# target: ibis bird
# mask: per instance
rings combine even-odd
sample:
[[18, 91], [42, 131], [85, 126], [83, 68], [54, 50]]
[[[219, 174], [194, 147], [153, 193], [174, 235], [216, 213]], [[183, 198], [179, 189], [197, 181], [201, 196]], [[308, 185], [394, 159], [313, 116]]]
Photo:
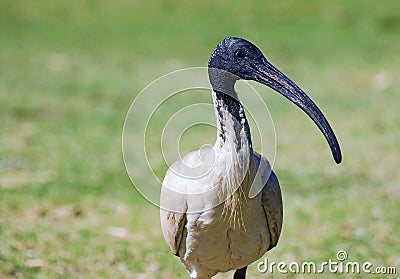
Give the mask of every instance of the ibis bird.
[[191, 278], [210, 278], [220, 272], [235, 270], [234, 279], [245, 278], [247, 266], [261, 257], [269, 250], [276, 246], [281, 233], [283, 214], [281, 191], [276, 175], [271, 169], [268, 160], [253, 150], [249, 124], [246, 118], [244, 109], [235, 90], [236, 80], [252, 80], [267, 86], [284, 96], [305, 112], [319, 128], [327, 140], [336, 163], [340, 163], [342, 159], [340, 148], [334, 132], [323, 114], [311, 99], [291, 80], [268, 61], [257, 47], [250, 42], [241, 38], [229, 37], [222, 40], [213, 51], [208, 63], [208, 72], [217, 124], [217, 138], [213, 147], [205, 147], [184, 156], [169, 167], [162, 184], [160, 200], [160, 214], [162, 231], [166, 242], [173, 253], [180, 258]]

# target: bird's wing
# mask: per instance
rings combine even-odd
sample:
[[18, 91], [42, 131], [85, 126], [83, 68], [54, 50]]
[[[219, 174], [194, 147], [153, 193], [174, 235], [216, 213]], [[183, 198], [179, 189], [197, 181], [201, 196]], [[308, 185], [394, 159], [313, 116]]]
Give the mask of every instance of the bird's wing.
[[182, 239], [184, 233], [184, 229], [186, 222], [186, 214], [184, 213], [174, 212], [161, 209], [160, 213], [162, 229], [164, 236], [166, 242], [173, 253], [177, 256], [179, 256], [179, 249]]
[[[213, 161], [214, 152], [212, 148], [203, 148], [203, 149], [189, 153], [180, 160], [171, 165], [165, 176], [161, 190], [160, 203], [160, 216], [163, 234], [168, 245], [174, 254], [178, 256], [181, 242], [185, 241], [185, 227], [187, 219], [187, 212], [204, 212], [204, 206], [200, 198], [196, 200], [197, 194], [208, 189], [203, 187], [211, 187], [206, 183], [202, 182], [201, 177], [207, 174], [207, 170], [211, 168], [210, 165]], [[188, 207], [189, 203], [191, 207]]]
[[275, 174], [272, 170], [268, 170], [269, 177], [264, 187], [263, 187], [261, 200], [266, 216], [268, 224], [270, 235], [271, 241], [270, 245], [269, 250], [276, 246], [281, 232], [283, 217], [283, 212], [282, 199], [280, 187], [278, 180]]
[[183, 188], [179, 188], [179, 185], [183, 187], [179, 175], [176, 175], [170, 168], [166, 174], [162, 185], [160, 199], [160, 217], [161, 225], [165, 241], [171, 250], [175, 255], [179, 256], [179, 248], [183, 238], [185, 228], [186, 220], [187, 205], [186, 196], [181, 194]]

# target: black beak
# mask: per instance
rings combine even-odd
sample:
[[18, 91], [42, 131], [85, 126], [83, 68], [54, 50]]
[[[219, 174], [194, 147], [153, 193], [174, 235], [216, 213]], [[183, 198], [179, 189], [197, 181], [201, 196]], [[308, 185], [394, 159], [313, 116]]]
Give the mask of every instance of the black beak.
[[329, 145], [335, 161], [338, 165], [342, 160], [342, 156], [339, 144], [335, 135], [331, 127], [323, 114], [320, 110], [310, 98], [292, 81], [264, 58], [262, 63], [257, 63], [255, 66], [255, 75], [254, 80], [263, 84], [271, 88], [284, 96], [304, 111], [314, 122], [319, 128], [325, 137]]

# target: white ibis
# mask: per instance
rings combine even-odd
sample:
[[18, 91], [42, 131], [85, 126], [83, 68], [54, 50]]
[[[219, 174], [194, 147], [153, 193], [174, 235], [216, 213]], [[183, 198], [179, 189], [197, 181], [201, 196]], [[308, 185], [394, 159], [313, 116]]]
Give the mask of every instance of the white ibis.
[[[265, 252], [276, 246], [281, 232], [283, 213], [281, 193], [277, 178], [271, 169], [268, 160], [253, 150], [249, 126], [242, 106], [234, 89], [235, 82], [240, 79], [256, 81], [269, 87], [281, 94], [302, 109], [317, 125], [327, 140], [336, 163], [340, 163], [342, 158], [339, 144], [333, 131], [323, 114], [308, 96], [292, 81], [270, 63], [256, 46], [244, 39], [229, 37], [220, 42], [211, 55], [208, 65], [208, 70], [217, 122], [217, 138], [214, 146], [189, 153], [170, 167], [165, 176], [161, 192], [161, 208], [160, 213], [162, 229], [166, 242], [173, 253], [180, 258], [192, 278], [210, 278], [219, 272], [235, 270], [234, 279], [245, 278], [247, 266], [263, 256]], [[253, 195], [249, 194], [255, 189], [261, 189]]]

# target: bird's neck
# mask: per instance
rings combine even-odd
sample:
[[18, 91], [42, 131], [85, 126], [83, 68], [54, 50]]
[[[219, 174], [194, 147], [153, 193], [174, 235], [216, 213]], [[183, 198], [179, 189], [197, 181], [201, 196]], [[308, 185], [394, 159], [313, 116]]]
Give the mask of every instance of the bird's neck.
[[252, 156], [252, 146], [250, 130], [248, 122], [246, 118], [244, 109], [238, 98], [237, 94], [233, 87], [228, 91], [223, 93], [215, 89], [213, 91], [213, 98], [214, 106], [217, 122], [217, 139], [214, 148], [223, 149], [223, 150], [232, 154], [245, 155]]
[[218, 177], [222, 191], [228, 196], [224, 203], [223, 211], [223, 215], [228, 218], [232, 227], [241, 227], [245, 229], [242, 213], [243, 209], [247, 202], [247, 196], [248, 190], [245, 183], [249, 168], [252, 161], [253, 152], [249, 125], [245, 116], [245, 112], [243, 107], [239, 100], [237, 95], [233, 88], [228, 94], [220, 92], [214, 89], [213, 92], [213, 98], [217, 123], [217, 139], [214, 148], [219, 156], [216, 161], [220, 171]]

